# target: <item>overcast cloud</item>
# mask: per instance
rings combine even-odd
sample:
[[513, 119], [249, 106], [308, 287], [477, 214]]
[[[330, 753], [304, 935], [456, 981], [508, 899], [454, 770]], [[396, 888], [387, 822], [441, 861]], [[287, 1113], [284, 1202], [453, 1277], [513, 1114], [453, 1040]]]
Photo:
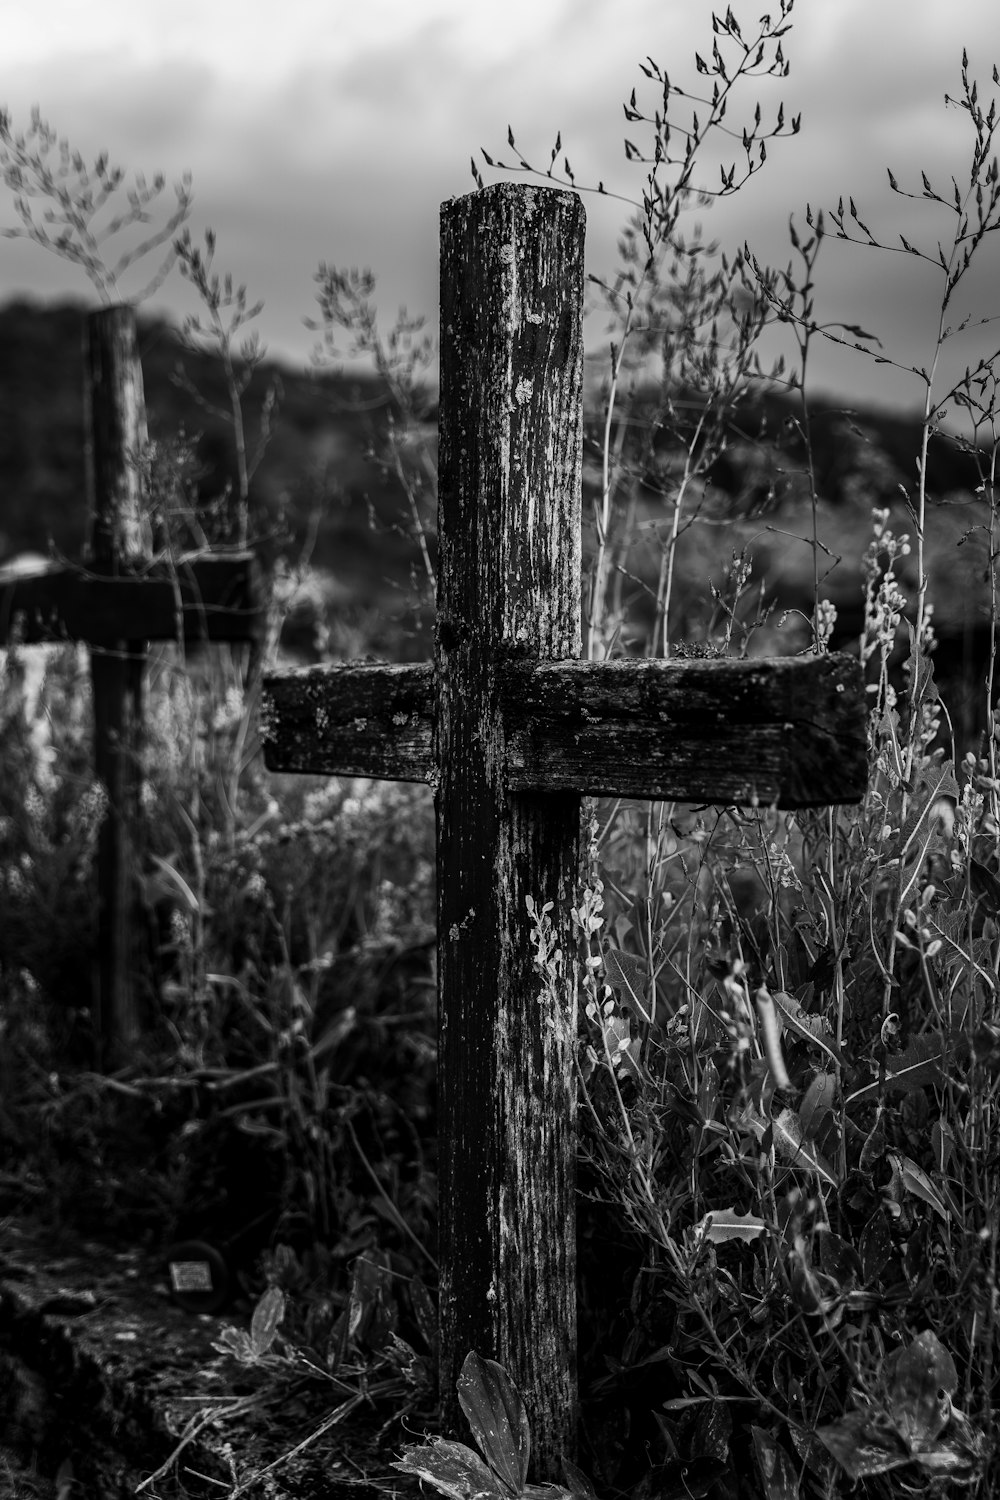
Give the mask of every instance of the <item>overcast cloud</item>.
[[[581, 186], [603, 178], [608, 188], [637, 198], [643, 174], [624, 163], [622, 99], [644, 82], [637, 65], [648, 53], [683, 85], [697, 88], [692, 53], [712, 48], [709, 0], [360, 0], [288, 0], [266, 8], [223, 0], [93, 0], [49, 0], [35, 8], [5, 0], [0, 98], [18, 127], [26, 126], [33, 105], [88, 158], [104, 149], [129, 170], [194, 175], [196, 235], [209, 224], [218, 232], [218, 262], [267, 304], [258, 326], [273, 355], [302, 362], [313, 342], [302, 321], [314, 311], [312, 278], [319, 262], [369, 265], [379, 277], [378, 302], [387, 323], [401, 303], [437, 322], [437, 210], [442, 200], [471, 190], [470, 153], [505, 156], [508, 121], [525, 155], [545, 163], [558, 128]], [[802, 111], [802, 135], [773, 145], [765, 170], [736, 197], [703, 217], [707, 234], [733, 249], [746, 238], [762, 260], [786, 262], [788, 216], [853, 194], [863, 218], [890, 240], [900, 231], [930, 248], [953, 227], [948, 214], [926, 203], [904, 203], [889, 192], [885, 168], [918, 191], [920, 168], [947, 191], [952, 174], [967, 182], [972, 136], [965, 113], [944, 107], [944, 92], [958, 94], [963, 44], [986, 104], [996, 91], [989, 78], [1000, 53], [996, 0], [798, 0], [785, 49], [792, 71], [785, 83], [745, 87], [734, 120], [749, 118], [758, 95], [767, 115], [783, 97], [787, 116]], [[931, 269], [899, 255], [857, 249], [829, 241], [818, 268], [817, 316], [859, 323], [879, 335], [894, 359], [923, 365], [932, 355], [940, 287]], [[917, 404], [919, 386], [857, 357], [823, 348], [812, 373], [815, 389], [896, 406]], [[89, 295], [81, 273], [24, 242], [0, 240], [0, 295]], [[587, 194], [589, 271], [609, 275], [626, 208]], [[1000, 242], [984, 245], [981, 266], [954, 318], [1000, 314]], [[960, 344], [946, 375], [1000, 341], [999, 323]], [[152, 304], [177, 316], [193, 307], [176, 272]], [[763, 10], [761, 0], [733, 0], [746, 34]], [[2, 199], [0, 224], [14, 223], [10, 199]]]

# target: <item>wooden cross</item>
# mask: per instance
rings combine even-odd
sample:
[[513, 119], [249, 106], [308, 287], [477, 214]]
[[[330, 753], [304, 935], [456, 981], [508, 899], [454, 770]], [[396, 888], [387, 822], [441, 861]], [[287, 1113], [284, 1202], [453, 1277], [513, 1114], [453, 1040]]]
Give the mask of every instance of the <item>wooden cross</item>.
[[270, 769], [428, 781], [436, 799], [439, 1007], [440, 1390], [449, 1425], [455, 1423], [454, 1381], [469, 1350], [502, 1361], [524, 1394], [531, 1425], [536, 1478], [555, 1479], [574, 1450], [576, 1330], [574, 1173], [576, 981], [568, 962], [558, 994], [546, 995], [533, 967], [526, 899], [550, 901], [565, 954], [574, 949], [569, 914], [578, 880], [581, 798], [586, 794], [793, 806], [859, 800], [866, 782], [865, 702], [858, 663], [836, 656], [774, 661], [580, 661], [583, 206], [568, 192], [503, 184], [447, 203], [442, 208], [438, 608], [434, 665], [319, 666], [266, 678], [261, 736]]
[[95, 772], [108, 794], [108, 810], [100, 829], [98, 845], [98, 1036], [104, 1064], [125, 1060], [140, 1031], [140, 1019], [130, 978], [134, 908], [132, 843], [137, 812], [136, 785], [142, 726], [142, 688], [147, 642], [158, 640], [247, 642], [260, 637], [265, 622], [255, 559], [247, 552], [163, 562], [152, 558], [152, 521], [145, 504], [142, 465], [148, 437], [134, 310], [118, 304], [89, 314], [85, 334], [85, 401], [88, 429], [87, 484], [90, 531], [86, 562], [0, 583], [0, 645], [76, 641], [89, 645], [95, 725]]

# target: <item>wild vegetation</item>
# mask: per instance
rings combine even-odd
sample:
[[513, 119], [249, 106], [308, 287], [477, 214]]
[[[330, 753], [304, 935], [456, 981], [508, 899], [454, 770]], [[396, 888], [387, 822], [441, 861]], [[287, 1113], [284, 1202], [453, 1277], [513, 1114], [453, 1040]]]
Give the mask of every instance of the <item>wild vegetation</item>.
[[[854, 207], [805, 213], [784, 271], [759, 265], [750, 247], [723, 257], [683, 227], [685, 211], [711, 200], [699, 167], [709, 139], [735, 140], [718, 192], [731, 194], [766, 163], [766, 142], [797, 129], [779, 112], [769, 130], [742, 97], [755, 76], [787, 70], [792, 2], [745, 36], [732, 9], [713, 17], [711, 55], [696, 58], [694, 91], [649, 64], [626, 107], [641, 187], [616, 268], [595, 290], [613, 331], [613, 361], [587, 423], [586, 633], [591, 656], [856, 650], [871, 698], [869, 789], [860, 806], [809, 813], [617, 803], [592, 808], [589, 874], [576, 905], [580, 952], [581, 1469], [566, 1473], [574, 1495], [816, 1497], [995, 1491], [1000, 1475], [993, 1439], [999, 1402], [997, 1077], [1000, 1072], [1000, 783], [995, 712], [997, 369], [974, 363], [951, 391], [938, 388], [938, 351], [965, 328], [959, 309], [971, 263], [1000, 221], [995, 113], [963, 58], [956, 104], [967, 117], [970, 157], [946, 185], [889, 173], [889, 192], [916, 195], [936, 215], [924, 241], [888, 242]], [[3, 1080], [0, 1138], [10, 1189], [52, 1216], [163, 1242], [174, 1234], [224, 1238], [258, 1307], [249, 1333], [229, 1332], [223, 1344], [260, 1378], [334, 1383], [341, 1418], [366, 1401], [428, 1420], [433, 1392], [434, 1201], [432, 851], [427, 795], [398, 785], [268, 779], [251, 751], [253, 706], [237, 663], [156, 656], [146, 769], [147, 855], [138, 875], [149, 942], [135, 963], [152, 1018], [148, 1048], [109, 1079], [88, 1070], [86, 1047], [94, 833], [102, 796], [90, 779], [85, 676], [70, 647], [33, 683], [26, 653], [8, 655], [1, 707]], [[809, 351], [832, 336], [866, 357], [888, 358], [860, 328], [818, 326], [812, 298], [819, 259], [837, 239], [924, 258], [939, 274], [940, 329], [915, 380], [922, 406], [908, 462], [869, 464], [873, 423], [821, 414], [809, 399]], [[426, 621], [434, 560], [428, 347], [412, 324], [380, 334], [371, 278], [320, 267], [318, 329], [328, 350], [346, 333], [375, 362], [389, 418], [373, 431], [372, 472], [391, 477], [413, 548], [414, 620]], [[401, 1465], [453, 1495], [526, 1493], [528, 1435], [518, 1397], [497, 1367], [475, 1361], [463, 1371], [463, 1401], [483, 1457], [441, 1442], [408, 1449]], [[237, 504], [198, 492], [195, 470], [164, 445], [159, 492], [196, 521], [216, 498], [223, 526], [270, 531], [249, 464]], [[748, 534], [797, 526], [807, 591], [771, 609]], [[938, 625], [954, 626], [954, 579], [983, 580], [957, 635], [982, 627], [976, 671], [939, 673]], [[836, 503], [865, 529], [854, 603], [838, 553]], [[542, 890], [524, 920], [545, 986], [556, 963]], [[791, 331], [798, 363], [764, 367], [756, 351], [774, 319]], [[230, 350], [223, 388], [237, 446], [247, 369]], [[211, 271], [181, 242], [217, 345]], [[736, 540], [725, 576], [702, 569], [725, 521]], [[559, 141], [537, 177], [577, 184]], [[835, 498], [826, 454], [842, 463]]]

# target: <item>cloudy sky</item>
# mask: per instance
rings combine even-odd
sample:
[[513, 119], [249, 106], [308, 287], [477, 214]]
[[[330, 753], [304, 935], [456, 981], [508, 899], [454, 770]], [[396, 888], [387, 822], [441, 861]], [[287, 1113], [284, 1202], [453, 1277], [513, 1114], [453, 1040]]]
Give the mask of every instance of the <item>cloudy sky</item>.
[[[527, 157], [545, 162], [558, 129], [580, 185], [598, 182], [635, 199], [641, 192], [643, 171], [624, 162], [622, 103], [635, 85], [651, 110], [658, 100], [637, 66], [649, 54], [675, 81], [696, 90], [694, 51], [711, 52], [711, 0], [359, 0], [285, 0], [273, 7], [233, 0], [49, 0], [31, 7], [6, 0], [0, 97], [15, 128], [27, 127], [33, 105], [89, 159], [103, 149], [128, 170], [194, 176], [194, 233], [210, 225], [218, 232], [218, 263], [267, 304], [258, 326], [272, 354], [302, 362], [314, 341], [302, 321], [315, 311], [313, 277], [319, 262], [370, 266], [379, 278], [378, 302], [387, 323], [401, 303], [437, 321], [437, 206], [472, 187], [468, 157], [480, 147], [504, 157], [508, 122]], [[985, 104], [996, 92], [990, 73], [1000, 54], [996, 0], [797, 0], [785, 49], [792, 71], [783, 84], [747, 84], [734, 99], [729, 121], [739, 126], [760, 96], [766, 119], [783, 97], [787, 116], [802, 111], [801, 135], [772, 145], [766, 167], [737, 197], [702, 216], [706, 232], [731, 248], [748, 239], [761, 260], [788, 261], [788, 218], [852, 193], [864, 220], [891, 241], [901, 231], [928, 248], [953, 231], [954, 218], [936, 206], [892, 197], [885, 169], [919, 192], [921, 167], [946, 190], [968, 182], [972, 135], [966, 113], [944, 106], [944, 93], [958, 94], [963, 44]], [[870, 328], [901, 362], [923, 364], [932, 357], [941, 288], [932, 268], [903, 256], [839, 245], [828, 241], [817, 269], [817, 315]], [[813, 370], [814, 388], [901, 407], [920, 400], [919, 385], [855, 356], [821, 349]], [[80, 272], [21, 240], [0, 240], [0, 296], [88, 294]], [[588, 195], [588, 270], [610, 275], [626, 207]], [[1000, 314], [999, 234], [983, 244], [981, 265], [953, 319]], [[1000, 341], [1000, 322], [964, 338], [944, 376]], [[179, 315], [193, 307], [176, 272], [152, 304]], [[766, 0], [732, 0], [745, 35], [755, 26]], [[0, 187], [0, 226], [15, 223], [10, 197]], [[594, 321], [588, 345], [601, 346], [601, 323]]]

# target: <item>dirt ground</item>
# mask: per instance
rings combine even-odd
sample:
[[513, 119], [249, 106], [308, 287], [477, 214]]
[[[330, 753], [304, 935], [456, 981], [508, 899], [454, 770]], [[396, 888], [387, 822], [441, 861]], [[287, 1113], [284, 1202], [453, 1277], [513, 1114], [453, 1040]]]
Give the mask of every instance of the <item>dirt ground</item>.
[[163, 1470], [143, 1493], [152, 1500], [225, 1494], [274, 1465], [268, 1481], [254, 1483], [247, 1492], [280, 1500], [311, 1500], [315, 1496], [411, 1500], [420, 1490], [389, 1467], [396, 1452], [377, 1436], [389, 1413], [360, 1410], [312, 1440], [342, 1398], [314, 1380], [277, 1385], [212, 1348], [226, 1323], [247, 1327], [251, 1308], [237, 1305], [218, 1316], [186, 1313], [170, 1301], [164, 1268], [139, 1251], [116, 1249], [9, 1215], [0, 1222], [0, 1444], [0, 1500], [110, 1500], [133, 1495], [142, 1479]]

